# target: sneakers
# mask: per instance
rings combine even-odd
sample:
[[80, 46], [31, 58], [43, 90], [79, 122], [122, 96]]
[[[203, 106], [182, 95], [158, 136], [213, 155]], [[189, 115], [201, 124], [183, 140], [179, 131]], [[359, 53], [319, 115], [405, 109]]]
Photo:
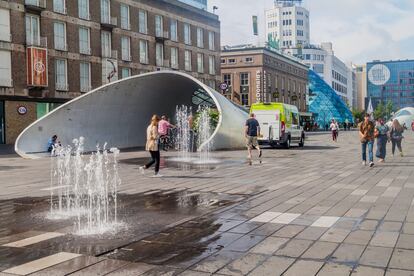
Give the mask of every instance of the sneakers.
[[403, 157], [404, 156], [402, 151], [401, 153], [400, 151], [400, 156]]
[[158, 174], [153, 175], [152, 177], [155, 178], [160, 178], [164, 176], [162, 175], [158, 173]]
[[140, 166], [138, 169], [139, 169], [139, 172], [143, 175], [145, 175], [145, 170], [144, 166]]
[[262, 150], [260, 150], [259, 153], [259, 158], [263, 157], [262, 156]]
[[362, 166], [366, 166], [367, 165], [366, 161], [362, 161]]
[[375, 166], [374, 165], [374, 162], [370, 162], [369, 165], [371, 167]]

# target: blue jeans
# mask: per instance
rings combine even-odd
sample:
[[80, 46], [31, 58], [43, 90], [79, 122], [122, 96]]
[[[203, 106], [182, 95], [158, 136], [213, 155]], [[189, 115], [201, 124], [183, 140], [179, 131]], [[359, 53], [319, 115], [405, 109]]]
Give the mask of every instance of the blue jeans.
[[366, 161], [366, 150], [368, 144], [368, 148], [369, 162], [373, 162], [373, 147], [374, 141], [368, 141], [364, 142], [361, 142], [362, 150], [362, 160], [365, 161]]
[[386, 148], [388, 139], [387, 135], [379, 135], [377, 138], [377, 146], [376, 157], [381, 159], [385, 159], [386, 155]]

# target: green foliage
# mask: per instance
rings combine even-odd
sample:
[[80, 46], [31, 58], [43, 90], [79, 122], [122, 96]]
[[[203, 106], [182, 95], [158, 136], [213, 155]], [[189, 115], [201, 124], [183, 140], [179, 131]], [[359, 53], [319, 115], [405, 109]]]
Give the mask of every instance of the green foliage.
[[[210, 117], [211, 127], [213, 130], [217, 127], [219, 119], [219, 115], [220, 115], [217, 109], [210, 109], [209, 115]], [[194, 117], [193, 128], [193, 129], [197, 130], [200, 118], [200, 112], [197, 112]]]
[[377, 106], [374, 111], [374, 117], [375, 119], [384, 118], [386, 114], [386, 108], [382, 102], [382, 100]]
[[358, 119], [359, 122], [363, 121], [364, 117], [365, 111], [360, 111], [356, 109], [352, 109], [352, 113], [354, 118], [357, 119]]
[[388, 101], [385, 108], [387, 118], [388, 120], [391, 116], [391, 114], [394, 110], [393, 102], [390, 100], [388, 100]]

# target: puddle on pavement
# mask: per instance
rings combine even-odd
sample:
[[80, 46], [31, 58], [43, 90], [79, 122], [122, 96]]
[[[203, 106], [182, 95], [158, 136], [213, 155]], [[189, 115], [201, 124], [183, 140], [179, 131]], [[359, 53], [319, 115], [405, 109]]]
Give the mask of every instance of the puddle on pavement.
[[[211, 254], [221, 248], [213, 242], [220, 238], [219, 230], [223, 223], [213, 214], [221, 208], [234, 204], [243, 200], [243, 196], [235, 195], [181, 191], [155, 191], [151, 193], [131, 195], [119, 194], [119, 219], [127, 226], [116, 233], [108, 233], [97, 236], [80, 236], [72, 235], [74, 228], [74, 223], [72, 219], [56, 220], [50, 220], [46, 218], [50, 207], [50, 197], [34, 198], [24, 198], [0, 201], [0, 244], [22, 239], [25, 233], [34, 233], [51, 232], [66, 233], [65, 235], [30, 245], [24, 248], [31, 251], [39, 250], [52, 254], [63, 251], [94, 256], [105, 256], [119, 260], [138, 261], [154, 264], [166, 264], [187, 262], [207, 254]], [[7, 258], [0, 258], [0, 264], [7, 262]]]

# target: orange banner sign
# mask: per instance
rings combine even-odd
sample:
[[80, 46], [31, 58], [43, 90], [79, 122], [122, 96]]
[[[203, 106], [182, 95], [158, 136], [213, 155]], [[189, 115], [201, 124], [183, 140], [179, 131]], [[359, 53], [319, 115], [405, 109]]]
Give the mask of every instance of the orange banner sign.
[[29, 47], [27, 50], [27, 85], [30, 86], [42, 86], [40, 87], [48, 86], [48, 81], [47, 58], [47, 49], [33, 47]]

